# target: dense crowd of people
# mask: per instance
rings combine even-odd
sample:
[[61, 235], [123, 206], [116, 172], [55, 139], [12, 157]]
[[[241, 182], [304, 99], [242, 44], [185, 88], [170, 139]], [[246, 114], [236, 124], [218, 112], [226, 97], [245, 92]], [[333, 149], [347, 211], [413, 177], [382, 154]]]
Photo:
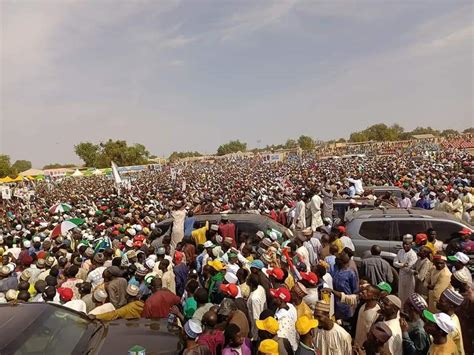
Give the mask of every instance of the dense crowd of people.
[[[180, 328], [184, 354], [392, 354], [474, 354], [474, 297], [469, 255], [473, 247], [471, 222], [473, 214], [472, 172], [464, 164], [473, 160], [466, 151], [441, 148], [419, 159], [413, 154], [324, 160], [308, 155], [277, 163], [264, 163], [259, 159], [229, 159], [173, 165], [164, 169], [131, 174], [123, 186], [117, 186], [112, 178], [97, 176], [49, 182], [22, 183], [17, 186], [33, 191], [28, 198], [3, 199], [0, 211], [0, 303], [49, 302], [59, 304], [105, 322], [117, 319], [165, 318], [171, 326]], [[354, 260], [354, 246], [341, 219], [334, 217], [333, 201], [339, 198], [389, 200], [395, 207], [435, 209], [452, 214], [467, 226], [458, 232], [459, 242], [449, 250], [437, 237], [436, 230], [418, 231], [403, 236], [403, 246], [392, 265], [381, 257], [381, 247], [373, 245], [368, 256], [358, 266]], [[237, 233], [231, 213], [244, 212], [266, 215], [293, 231], [283, 234], [273, 230]], [[406, 190], [401, 199], [386, 194], [377, 198], [369, 188], [373, 186], [397, 186]], [[218, 222], [197, 222], [195, 215], [221, 213]], [[77, 227], [57, 233], [58, 226], [72, 218], [80, 219]], [[168, 218], [173, 218], [168, 229], [158, 223]]]

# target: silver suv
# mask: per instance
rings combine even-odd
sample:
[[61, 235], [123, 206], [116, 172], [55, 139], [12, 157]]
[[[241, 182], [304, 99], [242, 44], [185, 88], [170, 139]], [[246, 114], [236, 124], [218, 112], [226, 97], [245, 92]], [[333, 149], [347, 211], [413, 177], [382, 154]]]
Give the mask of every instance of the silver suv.
[[414, 236], [419, 233], [425, 232], [430, 228], [434, 229], [438, 235], [437, 239], [446, 243], [456, 233], [465, 227], [473, 232], [473, 227], [462, 223], [450, 214], [442, 212], [416, 208], [408, 209], [397, 209], [376, 208], [372, 209], [366, 209], [351, 213], [348, 217], [346, 227], [347, 236], [350, 236], [356, 249], [356, 257], [361, 258], [369, 254], [371, 246], [375, 244], [379, 245], [382, 249], [382, 257], [392, 262], [400, 248], [402, 248], [402, 237], [406, 234], [411, 234]]

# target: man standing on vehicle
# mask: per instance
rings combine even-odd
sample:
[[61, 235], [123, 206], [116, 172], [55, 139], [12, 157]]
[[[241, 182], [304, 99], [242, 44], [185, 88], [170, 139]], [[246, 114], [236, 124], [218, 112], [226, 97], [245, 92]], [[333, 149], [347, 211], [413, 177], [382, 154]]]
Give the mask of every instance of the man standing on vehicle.
[[221, 218], [221, 222], [219, 225], [218, 232], [219, 230], [219, 235], [223, 237], [224, 239], [229, 238], [232, 240], [232, 247], [237, 248], [235, 232], [235, 224], [229, 221], [229, 220], [228, 216], [224, 214]]
[[311, 220], [311, 227], [313, 232], [315, 232], [318, 227], [323, 226], [323, 222], [321, 216], [322, 215], [321, 210], [323, 204], [323, 200], [322, 199], [319, 195], [319, 190], [316, 190], [311, 200], [309, 205], [312, 217]]

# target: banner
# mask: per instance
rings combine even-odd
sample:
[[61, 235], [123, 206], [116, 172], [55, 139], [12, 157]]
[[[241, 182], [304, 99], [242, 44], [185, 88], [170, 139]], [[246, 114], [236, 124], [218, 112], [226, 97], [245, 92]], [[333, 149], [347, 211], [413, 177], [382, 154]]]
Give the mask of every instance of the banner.
[[113, 176], [116, 184], [121, 184], [122, 182], [121, 176], [120, 175], [118, 171], [117, 165], [112, 161], [111, 164]]
[[2, 199], [6, 200], [10, 200], [11, 198], [11, 191], [10, 187], [6, 186], [7, 187], [2, 187]]

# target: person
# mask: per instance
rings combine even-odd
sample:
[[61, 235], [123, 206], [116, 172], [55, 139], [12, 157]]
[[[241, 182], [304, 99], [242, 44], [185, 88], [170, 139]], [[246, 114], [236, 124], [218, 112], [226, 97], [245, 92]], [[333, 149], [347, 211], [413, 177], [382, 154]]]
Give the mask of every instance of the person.
[[242, 336], [241, 330], [238, 325], [234, 324], [235, 323], [230, 323], [226, 328], [224, 332], [225, 340], [225, 346], [222, 352], [222, 355], [251, 355], [251, 344], [248, 338]]
[[474, 354], [474, 327], [471, 326], [474, 322], [474, 289], [471, 284], [469, 284], [467, 279], [464, 274], [456, 272], [452, 274], [451, 283], [452, 288], [459, 292], [464, 298], [464, 302], [457, 308], [456, 313], [459, 319], [463, 332], [464, 349], [466, 354]]
[[261, 313], [267, 307], [266, 296], [264, 288], [259, 284], [259, 280], [257, 275], [251, 274], [248, 278], [246, 283], [250, 288], [250, 294], [247, 301], [247, 306], [249, 313], [249, 317], [251, 324], [251, 337], [250, 335], [252, 341], [256, 340], [258, 334], [258, 330], [256, 326], [256, 322], [259, 318]]
[[387, 282], [391, 284], [393, 281], [393, 275], [391, 265], [385, 260], [380, 256], [381, 252], [381, 248], [377, 245], [373, 245], [371, 248], [371, 256], [362, 260], [361, 265], [361, 270], [360, 277], [365, 278], [373, 285], [377, 285], [381, 282]]
[[315, 355], [317, 354], [313, 346], [314, 330], [318, 327], [319, 323], [315, 318], [304, 315], [297, 319], [295, 326], [300, 338], [298, 347], [296, 351], [295, 355]]
[[315, 232], [317, 228], [323, 225], [322, 219], [321, 216], [321, 211], [323, 203], [323, 201], [321, 197], [319, 195], [317, 191], [313, 196], [310, 201], [309, 206], [311, 213], [311, 228], [313, 232]]
[[171, 250], [171, 255], [173, 255], [177, 245], [181, 242], [184, 236], [184, 223], [186, 215], [186, 212], [184, 208], [184, 204], [180, 201], [175, 205], [175, 209], [171, 212], [171, 216], [173, 219], [173, 223], [171, 233], [171, 244], [170, 242]]
[[271, 339], [277, 342], [279, 346], [280, 355], [290, 355], [294, 353], [291, 344], [287, 338], [282, 338], [278, 336], [279, 324], [277, 320], [273, 316], [273, 311], [266, 309], [260, 315], [260, 319], [256, 321], [256, 326], [258, 330], [258, 340], [262, 341], [266, 339]]
[[108, 298], [108, 296], [105, 290], [101, 288], [96, 288], [93, 293], [92, 296], [92, 300], [94, 304], [94, 308], [87, 313], [89, 315], [96, 315], [111, 312], [115, 310], [115, 307], [110, 302], [106, 302]]
[[391, 354], [402, 354], [402, 333], [399, 320], [399, 312], [402, 305], [400, 300], [397, 296], [393, 295], [389, 295], [381, 299], [380, 305], [381, 309], [381, 313], [383, 317], [383, 322], [391, 329], [392, 335], [389, 340], [385, 343], [384, 348], [385, 351], [390, 351]]
[[424, 323], [422, 317], [422, 313], [428, 306], [425, 299], [420, 295], [413, 292], [405, 302], [403, 306], [403, 313], [400, 318], [400, 325], [402, 332], [402, 337], [403, 355], [427, 355], [431, 342], [429, 337], [424, 328]]
[[183, 351], [183, 355], [210, 355], [211, 353], [209, 349], [206, 345], [200, 344], [197, 341], [198, 337], [202, 334], [202, 327], [200, 321], [193, 319], [189, 319], [184, 325], [182, 335], [185, 341], [185, 348]]
[[275, 340], [271, 339], [266, 339], [261, 342], [258, 348], [258, 354], [261, 355], [279, 355], [279, 345]]
[[459, 354], [462, 355], [464, 354], [463, 337], [461, 326], [458, 316], [455, 313], [457, 309], [464, 301], [464, 297], [456, 291], [452, 289], [448, 288], [441, 294], [438, 304], [437, 302], [437, 307], [441, 312], [445, 313], [450, 316], [452, 320], [454, 325], [454, 329], [449, 335], [452, 339], [456, 345]]
[[239, 327], [241, 336], [247, 338], [250, 332], [248, 319], [246, 315], [241, 311], [237, 307], [234, 300], [225, 297], [219, 306], [218, 315], [223, 321], [221, 324], [225, 327], [231, 324], [235, 324]]
[[319, 351], [321, 355], [344, 355], [351, 354], [352, 344], [352, 338], [348, 332], [338, 324], [329, 318], [329, 304], [319, 301], [318, 301], [315, 307], [314, 316], [317, 321], [318, 319], [318, 327], [314, 332], [314, 345]]
[[290, 291], [291, 299], [292, 304], [295, 306], [297, 313], [297, 317], [299, 318], [303, 316], [306, 316], [313, 319], [313, 312], [311, 308], [307, 304], [304, 300], [304, 297], [308, 295], [306, 287], [301, 283], [297, 282]]
[[153, 278], [151, 285], [152, 295], [145, 301], [143, 309], [141, 316], [145, 318], [157, 319], [162, 318], [167, 318], [169, 314], [172, 307], [178, 305], [181, 301], [179, 297], [169, 290], [163, 287], [161, 278]]
[[202, 322], [202, 319], [205, 313], [211, 309], [214, 305], [213, 303], [208, 302], [208, 293], [206, 289], [201, 287], [195, 291], [194, 296], [195, 300], [197, 304], [197, 308], [195, 312], [193, 314], [193, 319], [196, 319]]
[[453, 263], [453, 265], [452, 272], [456, 272], [463, 273], [466, 277], [467, 278], [469, 283], [472, 284], [472, 275], [470, 271], [467, 267], [468, 264], [470, 260], [469, 256], [462, 252], [457, 252], [455, 255], [449, 256], [447, 258], [449, 262]]
[[412, 207], [411, 201], [407, 193], [406, 192], [402, 192], [402, 195], [400, 199], [398, 200], [397, 207], [400, 208], [408, 209]]
[[455, 326], [450, 316], [444, 313], [438, 313], [434, 314], [425, 309], [423, 312], [423, 318], [425, 321], [425, 331], [432, 336], [433, 340], [428, 353], [430, 355], [459, 355], [459, 353], [455, 343], [448, 335], [455, 330]]
[[431, 269], [432, 265], [430, 258], [431, 252], [432, 250], [425, 246], [419, 249], [417, 254], [418, 258], [412, 268], [415, 278], [415, 293], [422, 295], [426, 300], [428, 296], [428, 290], [425, 285], [425, 281], [429, 271]]
[[408, 297], [414, 292], [415, 288], [415, 281], [414, 274], [412, 268], [417, 260], [417, 255], [412, 248], [413, 236], [409, 234], [403, 236], [403, 242], [402, 249], [399, 250], [395, 259], [393, 263], [394, 266], [399, 269], [399, 282], [398, 287], [399, 297], [402, 303], [403, 304]]
[[367, 335], [371, 327], [374, 322], [378, 317], [380, 307], [378, 304], [380, 291], [377, 288], [371, 285], [367, 285], [369, 286], [363, 288], [359, 294], [363, 304], [359, 310], [357, 318], [357, 321], [355, 330], [354, 345], [361, 347], [363, 347], [364, 342], [367, 340]]
[[275, 317], [279, 324], [278, 336], [282, 338], [287, 338], [292, 346], [293, 351], [296, 351], [298, 347], [298, 342], [296, 330], [295, 325], [297, 318], [297, 313], [296, 309], [293, 304], [290, 303], [291, 299], [290, 291], [286, 287], [281, 287], [277, 289], [270, 289], [270, 293], [274, 300], [274, 304], [276, 307]]
[[174, 254], [173, 263], [174, 263], [173, 272], [175, 276], [176, 292], [177, 295], [183, 295], [185, 288], [187, 278], [189, 271], [189, 269], [185, 262], [183, 262], [184, 257], [184, 253], [180, 252], [181, 251], [176, 250]]
[[209, 260], [207, 265], [211, 267], [210, 272], [211, 276], [209, 284], [209, 301], [216, 304], [222, 300], [223, 296], [219, 291], [220, 286], [224, 279], [226, 267], [220, 260], [214, 260], [210, 261]]
[[202, 334], [198, 338], [196, 343], [207, 346], [209, 350], [211, 355], [219, 355], [223, 348], [225, 342], [224, 333], [222, 330], [215, 329], [218, 321], [218, 314], [213, 310], [205, 312], [202, 318], [202, 322], [203, 330]]
[[122, 272], [119, 267], [115, 266], [110, 266], [104, 270], [103, 275], [105, 285], [105, 289], [109, 297], [110, 301], [116, 309], [120, 308], [127, 303], [127, 286], [128, 284], [126, 279], [122, 277]]
[[237, 248], [236, 238], [235, 231], [236, 229], [235, 224], [229, 221], [229, 217], [225, 214], [224, 213], [221, 217], [221, 222], [218, 227], [218, 232], [220, 236], [224, 239], [229, 238], [231, 242], [231, 246], [234, 248]]
[[125, 319], [135, 319], [140, 318], [144, 307], [144, 302], [139, 299], [139, 287], [135, 285], [128, 285], [126, 290], [127, 296], [127, 303], [123, 306], [113, 311], [89, 317], [94, 317], [100, 320], [109, 321], [122, 318]]
[[377, 322], [372, 325], [367, 335], [367, 339], [364, 344], [362, 348], [356, 344], [353, 348], [354, 355], [391, 355], [391, 353], [384, 350], [384, 346], [391, 337], [392, 333], [390, 329], [385, 323], [381, 322]]
[[433, 261], [434, 267], [431, 268], [425, 280], [425, 284], [429, 291], [428, 294], [428, 308], [432, 313], [436, 313], [438, 310], [436, 305], [439, 300], [441, 294], [445, 289], [449, 287], [451, 280], [451, 273], [446, 266], [446, 257], [439, 254], [433, 257]]
[[439, 240], [437, 240], [437, 231], [431, 228], [427, 230], [427, 236], [428, 242], [427, 240], [426, 246], [431, 250], [433, 255], [443, 252], [443, 242]]
[[158, 267], [159, 271], [158, 276], [161, 275], [161, 279], [163, 287], [175, 294], [176, 294], [176, 280], [174, 272], [171, 263], [168, 259], [165, 259], [160, 262]]
[[[337, 255], [336, 261], [337, 269], [333, 278], [333, 284], [334, 290], [338, 291], [343, 292], [347, 295], [355, 294], [358, 290], [358, 283], [357, 278], [353, 270], [349, 268], [350, 259], [348, 255], [343, 253]], [[336, 300], [335, 307], [335, 313], [336, 319], [339, 319], [348, 321], [352, 317], [353, 313], [353, 309], [346, 304], [344, 304], [338, 300]]]

